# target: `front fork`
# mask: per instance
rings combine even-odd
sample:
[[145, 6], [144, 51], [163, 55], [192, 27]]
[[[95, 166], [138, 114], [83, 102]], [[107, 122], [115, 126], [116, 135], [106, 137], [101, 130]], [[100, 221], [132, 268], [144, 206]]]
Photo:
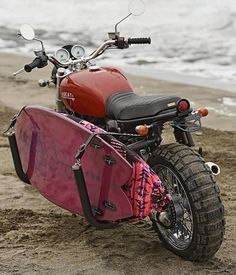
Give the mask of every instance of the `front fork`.
[[59, 112], [66, 113], [66, 109], [61, 97], [60, 90], [60, 86], [61, 82], [63, 79], [66, 72], [67, 71], [63, 68], [58, 68], [56, 76], [57, 78], [57, 86], [56, 103], [56, 111]]

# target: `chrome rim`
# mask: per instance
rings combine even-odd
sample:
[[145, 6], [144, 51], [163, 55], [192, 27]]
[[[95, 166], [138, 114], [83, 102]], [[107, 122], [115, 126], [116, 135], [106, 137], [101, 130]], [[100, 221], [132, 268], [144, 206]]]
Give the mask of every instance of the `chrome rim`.
[[170, 228], [163, 227], [163, 226], [156, 222], [156, 224], [161, 234], [168, 243], [172, 246], [179, 250], [185, 250], [191, 243], [193, 235], [193, 217], [190, 204], [188, 198], [181, 182], [176, 174], [172, 170], [167, 167], [162, 165], [158, 165], [157, 173], [161, 180], [163, 184], [171, 195], [173, 200], [173, 207], [172, 211], [174, 211], [175, 220], [172, 227]]

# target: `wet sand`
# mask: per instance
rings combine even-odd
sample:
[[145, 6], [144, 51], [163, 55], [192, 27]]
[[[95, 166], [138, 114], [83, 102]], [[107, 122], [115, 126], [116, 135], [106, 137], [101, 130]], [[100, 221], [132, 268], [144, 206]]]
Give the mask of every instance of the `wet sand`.
[[[235, 118], [212, 112], [204, 121], [204, 125], [211, 128], [205, 128], [194, 137], [197, 147], [203, 147], [203, 153], [206, 160], [218, 163], [221, 168], [221, 173], [218, 177], [218, 183], [220, 187], [225, 207], [226, 221], [226, 230], [225, 239], [220, 249], [214, 258], [204, 263], [192, 263], [181, 259], [164, 248], [157, 236], [151, 229], [148, 220], [139, 224], [120, 224], [115, 229], [99, 230], [91, 226], [83, 219], [58, 208], [47, 201], [30, 186], [23, 183], [16, 177], [11, 158], [7, 139], [1, 136], [0, 143], [0, 274], [159, 274], [236, 274], [236, 268], [236, 163], [236, 124]], [[25, 73], [14, 79], [9, 74], [31, 61], [30, 58], [5, 54], [0, 54], [0, 126], [1, 132], [8, 123], [10, 118], [24, 105], [35, 104], [52, 107], [55, 95], [55, 88], [39, 88], [36, 81], [40, 78], [47, 78], [50, 69], [36, 70], [30, 74]], [[224, 91], [218, 91], [205, 88], [153, 80], [130, 75], [130, 79], [139, 94], [177, 94], [188, 98], [197, 105], [221, 105], [218, 99], [226, 96]], [[170, 140], [170, 134], [167, 130], [166, 138]]]

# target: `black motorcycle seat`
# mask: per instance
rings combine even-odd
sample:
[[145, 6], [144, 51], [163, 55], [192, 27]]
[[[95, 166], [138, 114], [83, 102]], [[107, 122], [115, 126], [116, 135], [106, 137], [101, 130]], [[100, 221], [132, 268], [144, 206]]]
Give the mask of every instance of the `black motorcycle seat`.
[[167, 96], [163, 95], [153, 96], [140, 96], [134, 93], [128, 92], [119, 92], [114, 94], [109, 97], [106, 103], [106, 115], [110, 118], [118, 120], [125, 120], [141, 118], [145, 117], [149, 117], [157, 115], [161, 111], [163, 111], [175, 107], [177, 102], [180, 98], [176, 96]]

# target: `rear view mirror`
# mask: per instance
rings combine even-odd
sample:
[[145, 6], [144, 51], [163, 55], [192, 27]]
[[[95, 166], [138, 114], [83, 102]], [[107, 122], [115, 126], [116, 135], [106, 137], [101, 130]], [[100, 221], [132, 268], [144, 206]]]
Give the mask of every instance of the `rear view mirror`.
[[31, 28], [33, 27], [27, 24], [25, 24], [21, 26], [20, 29], [20, 34], [24, 39], [29, 40], [33, 40], [35, 37], [35, 33], [33, 28]]

